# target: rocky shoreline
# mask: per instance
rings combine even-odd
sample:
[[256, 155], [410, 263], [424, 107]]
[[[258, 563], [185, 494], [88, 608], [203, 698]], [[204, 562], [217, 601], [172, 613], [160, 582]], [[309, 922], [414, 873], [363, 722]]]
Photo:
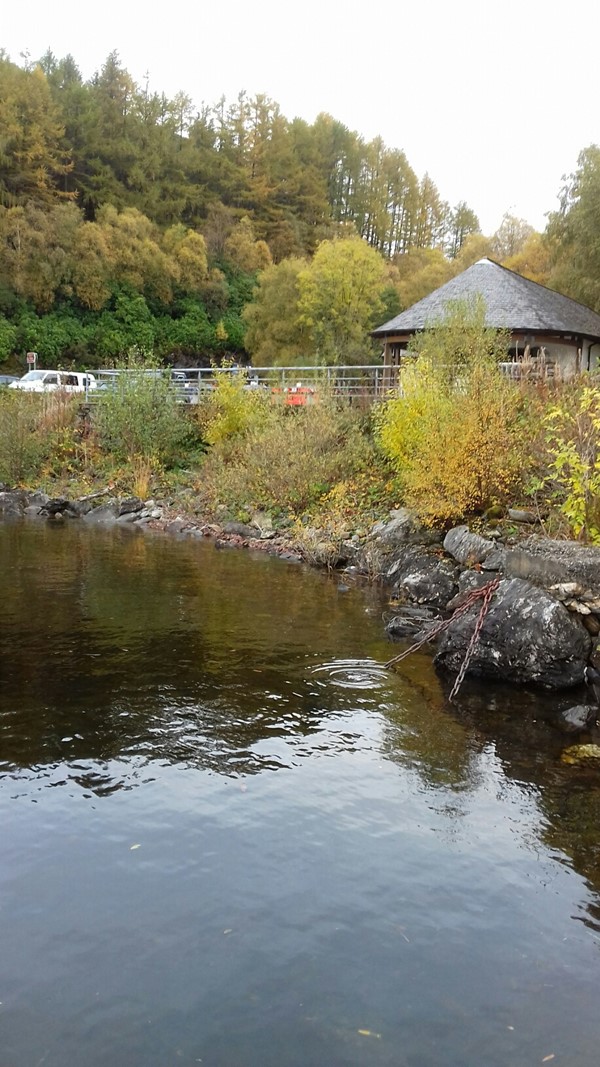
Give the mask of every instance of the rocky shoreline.
[[[333, 565], [381, 582], [389, 592], [391, 605], [386, 627], [390, 639], [412, 642], [423, 638], [441, 622], [450, 620], [436, 645], [435, 664], [444, 671], [458, 672], [466, 654], [481, 610], [481, 600], [474, 599], [457, 618], [452, 613], [465, 606], [471, 593], [497, 579], [469, 666], [469, 676], [555, 690], [581, 686], [586, 678], [596, 686], [595, 701], [600, 697], [600, 611], [600, 549], [534, 535], [516, 540], [491, 527], [484, 537], [460, 525], [445, 534], [423, 528], [407, 509], [399, 509], [373, 527], [367, 538], [340, 541], [332, 554], [331, 546], [313, 530], [318, 552], [311, 553], [310, 562]], [[268, 514], [257, 514], [249, 524], [204, 522], [172, 512], [169, 507], [156, 501], [114, 497], [109, 489], [73, 500], [52, 498], [42, 493], [5, 489], [0, 492], [0, 520], [28, 518], [56, 523], [78, 520], [88, 524], [155, 530], [186, 538], [212, 538], [216, 547], [244, 547], [299, 561], [307, 558], [288, 532], [276, 530]], [[578, 719], [587, 719], [593, 706], [583, 705]]]

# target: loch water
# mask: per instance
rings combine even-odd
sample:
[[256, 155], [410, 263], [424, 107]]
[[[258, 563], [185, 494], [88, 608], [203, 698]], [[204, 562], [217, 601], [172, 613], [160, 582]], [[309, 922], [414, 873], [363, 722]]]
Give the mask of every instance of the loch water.
[[198, 542], [50, 524], [14, 523], [0, 528], [0, 1067], [363, 1067], [523, 1067], [538, 1064], [590, 1067], [598, 1062], [600, 967], [600, 770], [561, 761], [568, 740], [556, 729], [555, 710], [582, 698], [470, 685], [453, 705], [427, 654], [416, 654], [394, 673], [381, 667], [392, 653], [381, 623], [387, 607], [381, 591], [361, 581]]

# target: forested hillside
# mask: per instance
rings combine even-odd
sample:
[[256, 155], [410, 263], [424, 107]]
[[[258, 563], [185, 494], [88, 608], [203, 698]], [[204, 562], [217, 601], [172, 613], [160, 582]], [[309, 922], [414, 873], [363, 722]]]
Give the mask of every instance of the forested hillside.
[[493, 239], [480, 236], [478, 220], [466, 203], [446, 204], [429, 174], [419, 179], [401, 150], [388, 148], [379, 138], [368, 142], [326, 113], [312, 122], [286, 118], [269, 97], [240, 94], [235, 102], [196, 106], [183, 92], [170, 99], [146, 85], [137, 85], [113, 52], [93, 79], [84, 81], [72, 56], [59, 60], [49, 52], [38, 62], [19, 65], [0, 52], [0, 360], [11, 360], [33, 348], [45, 364], [74, 361], [95, 365], [121, 358], [133, 347], [178, 361], [195, 362], [248, 353], [277, 362], [302, 358], [335, 361], [369, 357], [368, 328], [424, 294], [488, 252], [539, 280], [548, 280], [551, 264], [547, 244], [522, 221], [508, 216]]

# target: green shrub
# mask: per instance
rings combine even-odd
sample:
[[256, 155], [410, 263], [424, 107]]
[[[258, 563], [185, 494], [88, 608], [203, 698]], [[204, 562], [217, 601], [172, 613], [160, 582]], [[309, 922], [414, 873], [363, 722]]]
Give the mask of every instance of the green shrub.
[[114, 387], [99, 396], [95, 418], [99, 443], [102, 449], [111, 453], [117, 461], [152, 460], [155, 464], [167, 466], [175, 462], [189, 441], [191, 423], [171, 388], [168, 375], [150, 362], [135, 355], [122, 367], [114, 382]]

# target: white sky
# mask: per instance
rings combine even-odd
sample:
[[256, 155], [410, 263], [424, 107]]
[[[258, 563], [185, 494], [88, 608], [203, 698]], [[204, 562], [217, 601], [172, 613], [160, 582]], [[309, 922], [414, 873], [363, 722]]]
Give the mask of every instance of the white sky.
[[494, 0], [339, 0], [303, 0], [295, 5], [276, 0], [232, 0], [219, 6], [214, 0], [174, 0], [169, 4], [135, 0], [106, 0], [96, 7], [77, 0], [29, 0], [21, 5], [4, 5], [0, 43], [16, 62], [24, 50], [37, 59], [49, 46], [59, 58], [71, 52], [86, 78], [92, 75], [113, 48], [138, 83], [148, 70], [151, 88], [171, 96], [181, 88], [198, 104], [216, 102], [223, 93], [231, 101], [241, 89], [269, 94], [289, 119], [297, 115], [311, 121], [324, 110], [368, 139], [380, 134], [389, 147], [402, 148], [419, 177], [428, 170], [443, 197], [453, 205], [463, 198], [476, 211], [485, 233], [494, 232], [507, 210], [543, 230], [546, 212], [555, 209], [562, 176], [574, 169], [580, 149], [600, 140], [600, 116], [597, 99], [600, 6], [593, 0]]

